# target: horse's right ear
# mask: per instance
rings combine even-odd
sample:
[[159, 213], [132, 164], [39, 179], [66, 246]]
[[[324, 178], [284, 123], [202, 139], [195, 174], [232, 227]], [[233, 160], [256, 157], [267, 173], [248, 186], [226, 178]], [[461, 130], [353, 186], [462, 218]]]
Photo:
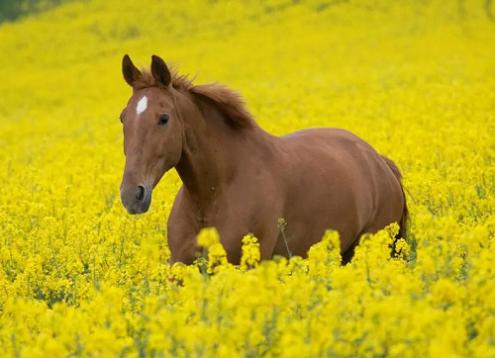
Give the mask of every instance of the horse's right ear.
[[169, 86], [172, 77], [170, 71], [167, 66], [163, 59], [156, 55], [152, 55], [151, 71], [153, 76], [157, 82], [166, 87]]
[[134, 85], [135, 81], [139, 79], [141, 75], [141, 73], [135, 66], [130, 58], [127, 54], [125, 54], [122, 61], [122, 70], [123, 76], [125, 80], [131, 87]]

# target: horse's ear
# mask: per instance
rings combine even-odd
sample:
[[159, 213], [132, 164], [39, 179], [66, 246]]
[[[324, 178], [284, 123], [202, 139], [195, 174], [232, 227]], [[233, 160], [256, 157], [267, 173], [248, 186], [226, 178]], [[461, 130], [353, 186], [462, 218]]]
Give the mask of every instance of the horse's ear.
[[127, 54], [125, 54], [122, 61], [122, 70], [125, 81], [132, 87], [137, 80], [141, 77], [141, 73], [135, 66], [130, 58]]
[[166, 64], [163, 59], [158, 56], [152, 54], [151, 72], [156, 81], [165, 86], [169, 85], [171, 81], [171, 74]]

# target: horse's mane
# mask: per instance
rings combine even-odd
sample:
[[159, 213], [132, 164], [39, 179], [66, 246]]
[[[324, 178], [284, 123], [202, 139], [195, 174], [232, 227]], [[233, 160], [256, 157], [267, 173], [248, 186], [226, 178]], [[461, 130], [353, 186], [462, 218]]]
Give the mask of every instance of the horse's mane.
[[[197, 85], [186, 75], [180, 75], [174, 70], [172, 70], [172, 85], [176, 90], [189, 93], [198, 96], [211, 102], [226, 118], [231, 125], [236, 128], [254, 128], [255, 122], [252, 116], [246, 108], [244, 101], [239, 94], [223, 85], [216, 83]], [[149, 71], [142, 69], [140, 78], [136, 80], [133, 84], [135, 88], [141, 88], [159, 86], [160, 85]]]

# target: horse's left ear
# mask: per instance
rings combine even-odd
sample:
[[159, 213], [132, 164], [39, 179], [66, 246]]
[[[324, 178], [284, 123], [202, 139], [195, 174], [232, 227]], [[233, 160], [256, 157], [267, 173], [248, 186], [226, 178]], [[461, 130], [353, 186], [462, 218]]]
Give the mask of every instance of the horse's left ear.
[[137, 81], [141, 76], [141, 72], [135, 67], [130, 58], [127, 54], [125, 54], [122, 61], [122, 72], [125, 80], [132, 88], [134, 85], [135, 81]]
[[165, 86], [169, 85], [171, 81], [171, 74], [166, 64], [163, 59], [158, 56], [152, 54], [151, 72], [156, 81]]

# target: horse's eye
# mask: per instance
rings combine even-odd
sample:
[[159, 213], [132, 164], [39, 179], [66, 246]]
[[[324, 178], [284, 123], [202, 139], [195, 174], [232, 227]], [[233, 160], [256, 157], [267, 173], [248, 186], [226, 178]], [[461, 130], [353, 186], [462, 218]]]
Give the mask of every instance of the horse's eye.
[[159, 119], [158, 125], [159, 123], [159, 125], [163, 125], [167, 124], [167, 123], [169, 119], [169, 115], [167, 114], [162, 114]]

